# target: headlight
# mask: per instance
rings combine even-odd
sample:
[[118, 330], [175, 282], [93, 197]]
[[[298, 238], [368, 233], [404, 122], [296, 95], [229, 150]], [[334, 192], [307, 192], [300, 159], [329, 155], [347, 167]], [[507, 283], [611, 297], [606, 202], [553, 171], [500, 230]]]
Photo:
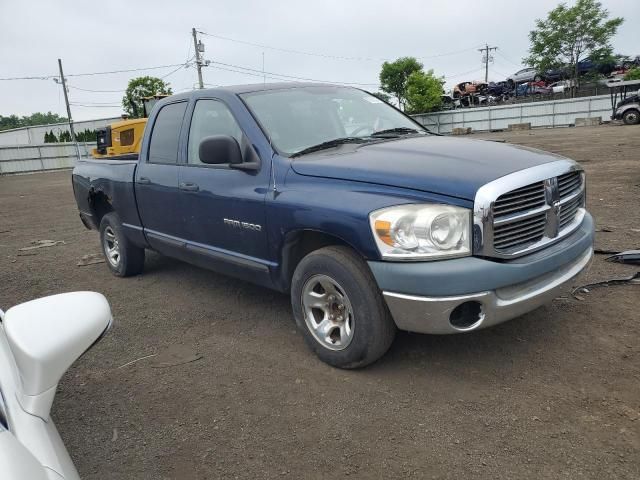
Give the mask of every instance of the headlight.
[[370, 223], [377, 246], [383, 258], [401, 260], [440, 259], [438, 258], [467, 256], [471, 254], [471, 242], [470, 238], [471, 214], [469, 209], [452, 206], [436, 204], [410, 204], [391, 207], [375, 211], [370, 214]]

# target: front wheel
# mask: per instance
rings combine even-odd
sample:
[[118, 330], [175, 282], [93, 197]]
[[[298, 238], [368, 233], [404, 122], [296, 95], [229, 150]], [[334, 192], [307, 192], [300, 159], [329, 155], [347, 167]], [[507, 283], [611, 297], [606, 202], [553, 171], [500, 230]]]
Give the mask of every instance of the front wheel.
[[100, 236], [103, 253], [107, 264], [112, 273], [117, 276], [123, 277], [136, 275], [142, 272], [144, 265], [145, 253], [144, 249], [133, 245], [123, 234], [121, 221], [116, 213], [112, 212], [105, 215], [102, 219], [100, 225]]
[[362, 367], [374, 362], [386, 353], [394, 339], [396, 328], [376, 283], [365, 262], [351, 250], [345, 247], [331, 246], [309, 253], [297, 266], [292, 279], [291, 298], [295, 320], [308, 345], [322, 361], [336, 367], [348, 369]]
[[640, 123], [640, 111], [633, 109], [629, 110], [628, 110], [624, 113], [622, 118], [624, 123], [627, 125], [634, 125]]

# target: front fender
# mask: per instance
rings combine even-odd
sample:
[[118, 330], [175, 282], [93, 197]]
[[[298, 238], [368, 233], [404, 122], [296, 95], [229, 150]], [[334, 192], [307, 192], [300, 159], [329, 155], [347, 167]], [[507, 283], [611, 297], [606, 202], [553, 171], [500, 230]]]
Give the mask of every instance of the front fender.
[[284, 261], [283, 252], [290, 247], [296, 232], [305, 231], [317, 232], [336, 239], [341, 243], [350, 246], [366, 260], [382, 260], [369, 225], [369, 215], [372, 211], [391, 206], [412, 203], [437, 203], [460, 206], [471, 209], [473, 205], [470, 201], [412, 190], [350, 181], [304, 176], [289, 171], [285, 182], [279, 185], [277, 191], [267, 197], [267, 220], [270, 257], [277, 260], [282, 270]]

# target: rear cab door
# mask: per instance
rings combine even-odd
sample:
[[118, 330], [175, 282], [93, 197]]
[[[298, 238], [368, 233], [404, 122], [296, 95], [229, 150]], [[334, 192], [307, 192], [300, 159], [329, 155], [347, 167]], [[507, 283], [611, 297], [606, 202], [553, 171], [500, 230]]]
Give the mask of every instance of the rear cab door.
[[181, 131], [189, 100], [185, 100], [164, 104], [149, 120], [150, 136], [141, 152], [134, 182], [138, 210], [148, 243], [154, 249], [162, 253], [176, 256], [184, 247], [182, 214], [178, 181], [179, 171], [179, 158]]

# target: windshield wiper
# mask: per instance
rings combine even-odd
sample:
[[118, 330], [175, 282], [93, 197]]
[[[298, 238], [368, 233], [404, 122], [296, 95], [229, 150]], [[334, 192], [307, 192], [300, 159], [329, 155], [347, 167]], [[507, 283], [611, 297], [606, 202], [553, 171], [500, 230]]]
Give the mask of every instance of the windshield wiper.
[[334, 147], [345, 144], [354, 143], [366, 143], [368, 140], [362, 137], [342, 137], [323, 142], [322, 143], [305, 148], [291, 155], [290, 158], [294, 158], [299, 156]]
[[392, 134], [406, 134], [421, 133], [419, 130], [411, 128], [405, 127], [398, 127], [377, 131], [370, 136], [374, 137], [387, 135]]

